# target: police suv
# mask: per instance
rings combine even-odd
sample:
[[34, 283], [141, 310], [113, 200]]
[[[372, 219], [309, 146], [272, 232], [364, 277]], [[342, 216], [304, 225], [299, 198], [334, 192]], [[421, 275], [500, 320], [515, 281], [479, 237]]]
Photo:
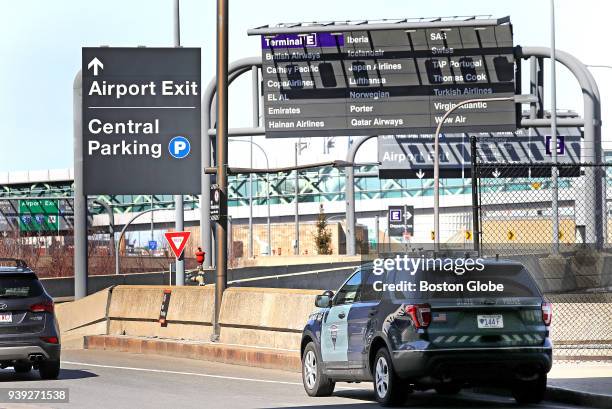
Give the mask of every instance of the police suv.
[[552, 364], [552, 346], [549, 337], [552, 309], [541, 293], [531, 275], [523, 265], [515, 261], [478, 258], [480, 265], [469, 271], [421, 265], [411, 269], [400, 269], [397, 265], [381, 273], [373, 264], [363, 266], [350, 276], [337, 292], [328, 291], [316, 297], [317, 310], [311, 314], [303, 331], [301, 346], [303, 384], [309, 396], [330, 396], [337, 382], [373, 381], [376, 400], [384, 405], [399, 404], [411, 391], [433, 389], [442, 394], [455, 394], [465, 387], [493, 384], [510, 388], [518, 403], [536, 403], [542, 400], [546, 388], [547, 376]]

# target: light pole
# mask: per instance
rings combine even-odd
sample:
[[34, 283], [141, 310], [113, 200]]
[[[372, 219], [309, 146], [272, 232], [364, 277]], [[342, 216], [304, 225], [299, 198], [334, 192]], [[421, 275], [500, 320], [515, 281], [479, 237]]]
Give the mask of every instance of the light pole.
[[[270, 221], [271, 217], [270, 206], [270, 193], [269, 172], [266, 175], [266, 192], [267, 214], [267, 244], [268, 248], [267, 255], [271, 255], [271, 232]], [[266, 162], [266, 168], [269, 169], [269, 159], [267, 154], [263, 148], [258, 144], [252, 140], [230, 139], [229, 142], [239, 142], [248, 143], [256, 147], [261, 151], [265, 158]], [[253, 244], [252, 233], [252, 227], [249, 232], [249, 242]], [[252, 196], [252, 188], [250, 191]], [[251, 202], [252, 197], [250, 197]]]
[[551, 174], [553, 187], [552, 198], [553, 236], [553, 254], [559, 254], [559, 221], [558, 198], [558, 175], [559, 173], [557, 165], [558, 156], [557, 139], [557, 123], [556, 90], [556, 56], [555, 33], [555, 7], [554, 0], [550, 0], [551, 34], [551, 57], [550, 61], [551, 69], [551, 140], [550, 145], [553, 167], [552, 165]]
[[[164, 210], [165, 209], [154, 208], [152, 207], [134, 215], [124, 226], [120, 232], [118, 240], [115, 241], [115, 275], [120, 275], [120, 266], [119, 249], [121, 241], [125, 233], [130, 225], [138, 218], [145, 214], [160, 210]], [[180, 284], [176, 281], [176, 285], [184, 285], [184, 283]], [[180, 279], [177, 274], [176, 279]]]
[[474, 99], [465, 100], [458, 103], [449, 109], [443, 116], [439, 122], [434, 137], [434, 250], [439, 252], [440, 238], [439, 205], [439, 185], [440, 179], [439, 146], [439, 136], [443, 125], [447, 118], [457, 109], [465, 105], [473, 103], [484, 102], [509, 101], [515, 101], [519, 103], [525, 103], [532, 102], [534, 97], [530, 95], [526, 96], [518, 95], [519, 96], [505, 97], [498, 97]]

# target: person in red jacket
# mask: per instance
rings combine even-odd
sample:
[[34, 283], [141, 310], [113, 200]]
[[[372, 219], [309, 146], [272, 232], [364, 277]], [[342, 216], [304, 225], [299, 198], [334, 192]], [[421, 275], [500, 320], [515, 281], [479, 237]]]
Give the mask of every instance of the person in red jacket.
[[201, 267], [205, 259], [205, 253], [206, 252], [202, 251], [201, 247], [197, 247], [197, 252], [195, 252], [196, 260]]

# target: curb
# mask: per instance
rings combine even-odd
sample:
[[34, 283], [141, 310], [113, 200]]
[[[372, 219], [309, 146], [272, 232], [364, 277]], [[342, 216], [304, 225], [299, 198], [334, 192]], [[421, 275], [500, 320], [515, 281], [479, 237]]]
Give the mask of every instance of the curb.
[[548, 386], [546, 392], [545, 399], [557, 402], [589, 407], [606, 409], [612, 407], [612, 396], [591, 393], [553, 386]]
[[231, 364], [297, 372], [301, 372], [301, 360], [298, 352], [285, 351], [205, 342], [182, 341], [166, 339], [156, 339], [121, 336], [92, 335], [84, 337], [84, 349], [103, 350], [144, 354], [152, 354], [184, 358], [196, 359]]
[[[583, 407], [607, 409], [612, 408], [612, 396], [591, 393], [555, 386], [548, 386], [543, 400], [559, 403], [576, 405]], [[497, 387], [477, 387], [472, 389], [476, 393], [480, 393], [506, 397], [512, 398], [512, 396], [509, 390], [504, 389]]]

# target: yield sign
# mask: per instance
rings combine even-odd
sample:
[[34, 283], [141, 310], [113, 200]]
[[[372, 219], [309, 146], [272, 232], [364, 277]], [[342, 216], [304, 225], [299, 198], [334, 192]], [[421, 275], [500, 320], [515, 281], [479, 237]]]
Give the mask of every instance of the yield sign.
[[178, 232], [168, 232], [164, 233], [167, 241], [176, 258], [180, 258], [186, 246], [190, 233], [189, 231], [180, 231]]

